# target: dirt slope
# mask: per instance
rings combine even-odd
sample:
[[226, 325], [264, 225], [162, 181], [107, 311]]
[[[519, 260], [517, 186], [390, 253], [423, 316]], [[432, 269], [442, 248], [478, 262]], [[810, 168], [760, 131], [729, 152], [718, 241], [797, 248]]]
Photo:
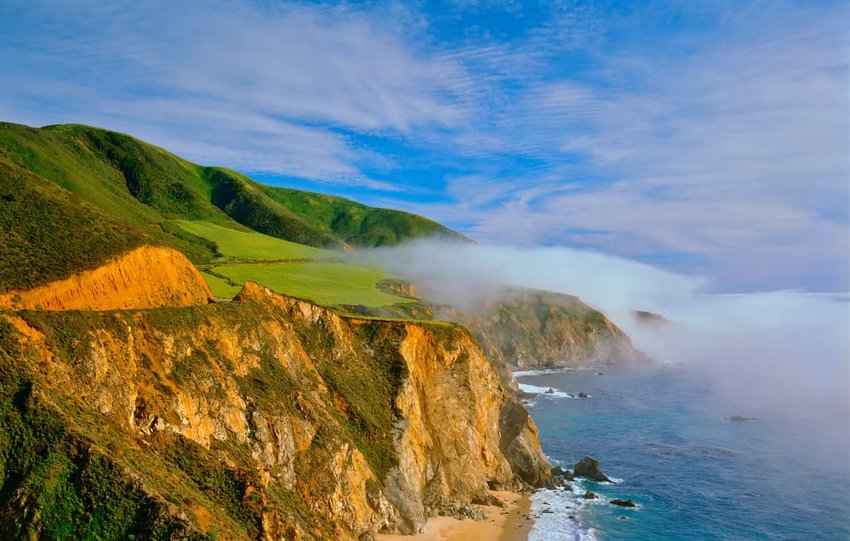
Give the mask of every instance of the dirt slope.
[[0, 309], [26, 310], [111, 310], [193, 306], [207, 303], [212, 299], [212, 295], [200, 274], [184, 255], [174, 249], [163, 247], [141, 246], [114, 259], [101, 267], [76, 273], [68, 278], [56, 281], [24, 291], [13, 291], [0, 296]]

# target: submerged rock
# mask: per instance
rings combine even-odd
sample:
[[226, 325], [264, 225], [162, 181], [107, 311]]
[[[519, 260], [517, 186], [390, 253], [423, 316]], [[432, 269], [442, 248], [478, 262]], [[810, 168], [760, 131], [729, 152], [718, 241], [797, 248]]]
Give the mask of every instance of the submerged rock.
[[589, 456], [586, 456], [574, 465], [574, 474], [577, 476], [583, 477], [600, 482], [611, 482], [611, 480], [600, 470], [598, 461]]
[[583, 392], [579, 392], [577, 396], [579, 397], [577, 398], [588, 398], [589, 395], [587, 393]]
[[598, 497], [596, 494], [589, 490], [588, 490], [583, 494], [582, 498], [588, 500], [593, 499], [597, 499]]
[[609, 503], [617, 506], [633, 508], [637, 507], [632, 499], [623, 500], [618, 498], [609, 501]]
[[759, 418], [755, 417], [749, 417], [737, 415], [735, 415], [728, 417], [724, 417], [724, 419], [732, 422], [736, 422], [753, 421], [759, 420]]

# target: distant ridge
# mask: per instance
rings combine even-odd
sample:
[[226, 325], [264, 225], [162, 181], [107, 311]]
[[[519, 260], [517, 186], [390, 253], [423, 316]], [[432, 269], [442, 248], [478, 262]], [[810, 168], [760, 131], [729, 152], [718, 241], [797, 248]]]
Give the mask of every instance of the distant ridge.
[[[38, 197], [67, 200], [73, 195], [86, 203], [103, 218], [127, 224], [125, 249], [146, 240], [169, 245], [182, 251], [195, 263], [203, 263], [217, 257], [215, 245], [167, 222], [174, 219], [202, 220], [241, 231], [253, 230], [274, 237], [310, 246], [341, 250], [353, 246], [371, 247], [393, 245], [413, 238], [434, 236], [464, 240], [462, 235], [426, 218], [401, 211], [373, 208], [343, 198], [262, 185], [239, 173], [228, 169], [194, 164], [160, 148], [124, 134], [82, 125], [58, 125], [36, 128], [0, 121], [0, 174], [4, 183], [13, 176], [19, 179], [27, 174], [40, 178]], [[15, 210], [4, 205], [5, 221], [16, 221], [22, 217], [7, 215]], [[66, 190], [68, 195], [55, 195]]]

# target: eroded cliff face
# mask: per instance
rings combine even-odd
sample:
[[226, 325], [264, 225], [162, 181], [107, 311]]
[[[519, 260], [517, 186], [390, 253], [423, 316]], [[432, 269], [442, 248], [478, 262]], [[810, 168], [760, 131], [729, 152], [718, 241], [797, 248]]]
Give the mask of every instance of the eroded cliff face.
[[[105, 538], [98, 515], [121, 513], [108, 523], [115, 537], [190, 538], [214, 531], [219, 539], [357, 539], [361, 534], [381, 531], [413, 533], [422, 527], [429, 511], [467, 504], [489, 489], [544, 484], [549, 474], [532, 419], [504, 385], [471, 336], [459, 326], [345, 318], [311, 303], [284, 297], [249, 282], [234, 302], [181, 308], [92, 312], [0, 312], [0, 390], [6, 398], [0, 418], [11, 434], [30, 434], [36, 442], [41, 437], [29, 418], [54, 418], [60, 445], [55, 459], [20, 451], [21, 439], [0, 439], [4, 483], [0, 495], [0, 535], [35, 538], [54, 531], [74, 502], [77, 533], [94, 531]], [[122, 507], [116, 511], [106, 499], [91, 499], [90, 477], [108, 488]]]
[[625, 364], [647, 362], [647, 357], [633, 346], [628, 336], [602, 313], [586, 305], [578, 297], [543, 291], [515, 289], [507, 291], [499, 297], [488, 301], [476, 308], [460, 311], [446, 306], [436, 312], [441, 317], [457, 322], [469, 329], [479, 341], [487, 357], [498, 366], [510, 369], [533, 369]]
[[205, 304], [214, 298], [199, 272], [183, 254], [170, 248], [143, 245], [97, 268], [78, 272], [68, 278], [23, 291], [14, 291], [0, 295], [0, 309], [27, 310], [108, 310], [187, 306]]

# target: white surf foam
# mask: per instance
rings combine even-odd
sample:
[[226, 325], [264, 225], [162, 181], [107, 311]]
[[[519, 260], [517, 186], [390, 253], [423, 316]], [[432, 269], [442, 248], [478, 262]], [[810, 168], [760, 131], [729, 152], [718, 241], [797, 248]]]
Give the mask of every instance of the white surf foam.
[[591, 531], [581, 525], [579, 517], [579, 510], [583, 503], [573, 492], [565, 490], [546, 490], [538, 490], [532, 497], [532, 515], [536, 518], [529, 534], [529, 541], [596, 541], [597, 539]]
[[[571, 398], [569, 394], [565, 392], [553, 389], [553, 393], [546, 393], [551, 387], [544, 387], [532, 385], [524, 383], [518, 383], [519, 388], [524, 392], [537, 394], [541, 396], [557, 397], [562, 398]], [[573, 395], [572, 398], [575, 398]]]
[[577, 369], [570, 367], [561, 367], [563, 368], [547, 369], [541, 369], [523, 370], [513, 371], [512, 373], [515, 377], [534, 376], [554, 374], [558, 374], [566, 372], [574, 371]]

